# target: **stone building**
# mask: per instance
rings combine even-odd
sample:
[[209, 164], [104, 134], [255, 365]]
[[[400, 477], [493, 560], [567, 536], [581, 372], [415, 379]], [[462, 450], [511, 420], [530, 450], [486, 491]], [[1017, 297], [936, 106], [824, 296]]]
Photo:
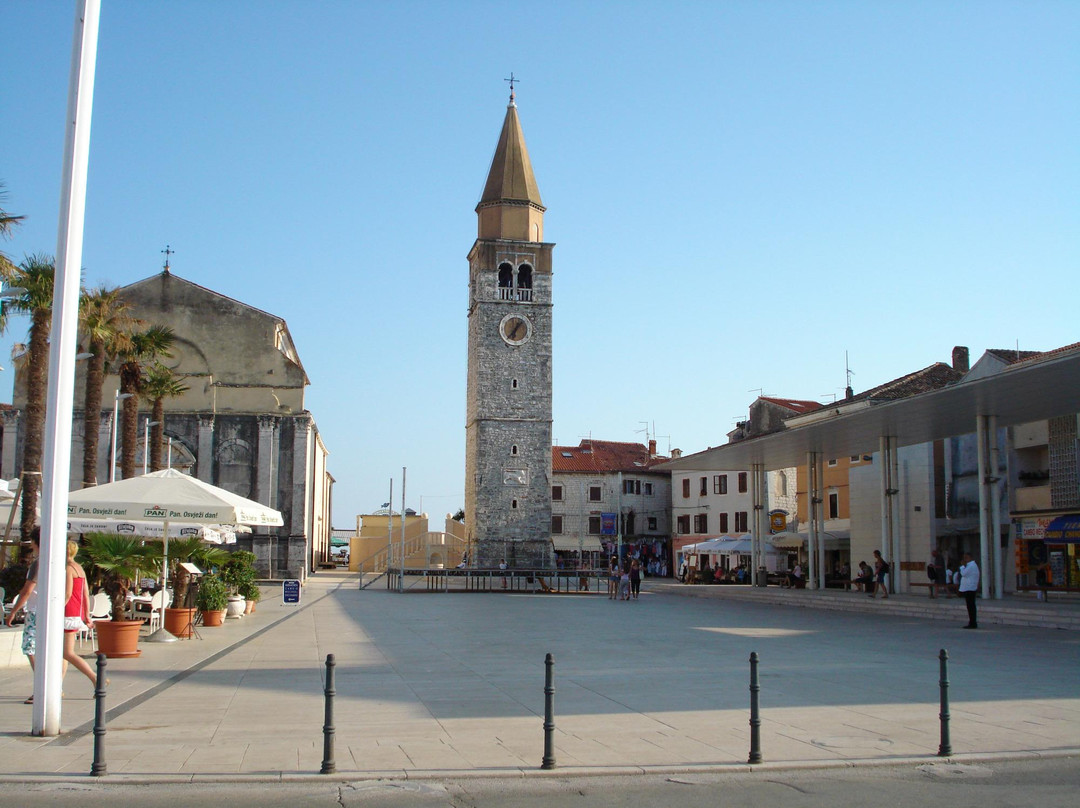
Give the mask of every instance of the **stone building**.
[[[669, 458], [656, 455], [656, 440], [650, 440], [649, 445], [585, 439], [577, 446], [552, 446], [552, 543], [566, 565], [575, 564], [580, 557], [594, 566], [603, 566], [621, 538], [624, 554], [641, 559], [644, 563], [654, 559], [666, 561], [670, 567], [672, 513], [671, 508], [671, 473], [655, 469]], [[603, 514], [618, 515], [611, 534], [603, 534]]]
[[480, 203], [476, 207], [479, 234], [469, 254], [468, 361], [467, 372], [465, 510], [469, 545], [476, 549], [470, 563], [480, 567], [493, 567], [504, 557], [511, 567], [541, 568], [553, 565], [551, 546], [552, 294], [552, 244], [543, 242], [543, 207], [512, 94]]
[[[204, 481], [275, 508], [283, 514], [284, 526], [237, 536], [239, 547], [255, 552], [257, 569], [263, 578], [303, 578], [329, 556], [332, 478], [326, 467], [328, 453], [313, 418], [304, 405], [304, 391], [309, 382], [284, 320], [172, 274], [169, 269], [121, 289], [133, 315], [148, 325], [167, 325], [176, 333], [171, 358], [163, 359], [189, 388], [182, 396], [165, 400], [164, 436], [170, 441], [167, 464]], [[20, 473], [23, 434], [18, 427], [26, 399], [25, 366], [16, 365], [14, 410], [4, 412], [4, 439], [0, 475], [10, 478]], [[114, 402], [119, 384], [118, 375], [106, 375], [98, 440], [98, 481], [110, 480]], [[82, 487], [84, 372], [80, 369], [76, 377], [70, 484], [73, 490]], [[150, 415], [150, 402], [140, 401], [137, 459], [138, 474], [143, 468], [145, 427]], [[117, 459], [116, 480], [122, 477]]]

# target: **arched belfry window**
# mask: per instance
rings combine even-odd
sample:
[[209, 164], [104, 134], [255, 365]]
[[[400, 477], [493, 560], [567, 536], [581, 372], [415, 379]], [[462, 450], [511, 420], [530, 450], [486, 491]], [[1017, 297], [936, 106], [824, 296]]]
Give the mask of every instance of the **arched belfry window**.
[[499, 300], [513, 300], [513, 268], [511, 264], [507, 263], [503, 263], [499, 265], [498, 278]]
[[523, 264], [518, 268], [516, 285], [518, 290], [517, 300], [528, 302], [532, 300], [532, 267], [528, 264]]

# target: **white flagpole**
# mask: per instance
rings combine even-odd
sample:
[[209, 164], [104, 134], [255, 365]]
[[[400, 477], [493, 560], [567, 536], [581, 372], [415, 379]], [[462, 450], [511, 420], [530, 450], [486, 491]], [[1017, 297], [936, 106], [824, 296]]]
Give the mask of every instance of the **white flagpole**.
[[100, 8], [100, 0], [77, 0], [70, 76], [55, 274], [43, 463], [41, 561], [39, 566], [38, 633], [34, 687], [35, 701], [32, 716], [32, 734], [52, 736], [60, 733], [66, 554], [66, 527], [70, 473], [71, 435], [80, 279], [91, 119]]

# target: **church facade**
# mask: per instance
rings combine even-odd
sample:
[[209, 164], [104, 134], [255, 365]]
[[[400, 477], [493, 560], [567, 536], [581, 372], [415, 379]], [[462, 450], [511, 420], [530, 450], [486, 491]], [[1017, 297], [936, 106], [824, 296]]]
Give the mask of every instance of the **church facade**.
[[543, 207], [512, 94], [480, 203], [476, 207], [479, 234], [469, 254], [468, 359], [467, 374], [465, 516], [471, 563], [479, 567], [495, 567], [504, 559], [511, 568], [545, 568], [554, 565], [551, 539], [552, 311], [552, 244], [543, 241]]
[[[167, 465], [214, 485], [282, 511], [285, 526], [238, 534], [237, 546], [255, 552], [258, 574], [265, 579], [304, 578], [328, 557], [333, 479], [327, 469], [328, 453], [311, 413], [304, 408], [304, 392], [309, 382], [284, 320], [166, 271], [121, 288], [131, 314], [147, 325], [164, 325], [174, 329], [175, 341], [169, 358], [162, 358], [188, 389], [183, 395], [165, 400], [164, 434], [169, 441]], [[21, 471], [22, 443], [21, 414], [26, 402], [26, 370], [17, 362], [13, 409], [3, 412], [4, 436], [0, 474], [9, 479]], [[99, 425], [97, 480], [110, 480], [113, 405], [120, 379], [114, 374], [106, 374]], [[84, 421], [81, 406], [73, 414], [70, 488], [82, 488]], [[140, 401], [136, 474], [142, 474], [150, 402]], [[84, 399], [85, 373], [80, 366], [76, 376], [75, 402], [80, 406]], [[118, 462], [115, 477], [122, 478]]]

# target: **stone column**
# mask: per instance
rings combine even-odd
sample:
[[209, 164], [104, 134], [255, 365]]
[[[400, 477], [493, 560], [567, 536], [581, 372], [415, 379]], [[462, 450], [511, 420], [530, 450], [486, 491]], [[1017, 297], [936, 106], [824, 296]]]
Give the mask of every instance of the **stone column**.
[[213, 433], [215, 419], [213, 415], [200, 415], [199, 420], [197, 468], [197, 476], [201, 481], [213, 484]]
[[293, 477], [292, 482], [292, 513], [291, 524], [287, 525], [288, 535], [288, 556], [290, 568], [294, 577], [305, 579], [307, 572], [307, 550], [312, 540], [309, 529], [310, 497], [310, 466], [309, 455], [312, 445], [312, 420], [309, 415], [303, 414], [295, 417], [295, 427], [292, 451]]
[[103, 411], [100, 416], [98, 430], [98, 449], [96, 467], [96, 478], [99, 484], [109, 481], [109, 466], [111, 457], [112, 411]]
[[274, 483], [276, 470], [275, 435], [278, 418], [274, 416], [260, 415], [258, 419], [257, 473], [256, 494], [256, 499], [264, 504], [274, 508], [275, 491], [276, 487]]
[[16, 465], [17, 450], [19, 435], [19, 427], [20, 411], [16, 410], [2, 410], [3, 437], [2, 456], [0, 456], [0, 475], [5, 479], [12, 479], [17, 475]]

